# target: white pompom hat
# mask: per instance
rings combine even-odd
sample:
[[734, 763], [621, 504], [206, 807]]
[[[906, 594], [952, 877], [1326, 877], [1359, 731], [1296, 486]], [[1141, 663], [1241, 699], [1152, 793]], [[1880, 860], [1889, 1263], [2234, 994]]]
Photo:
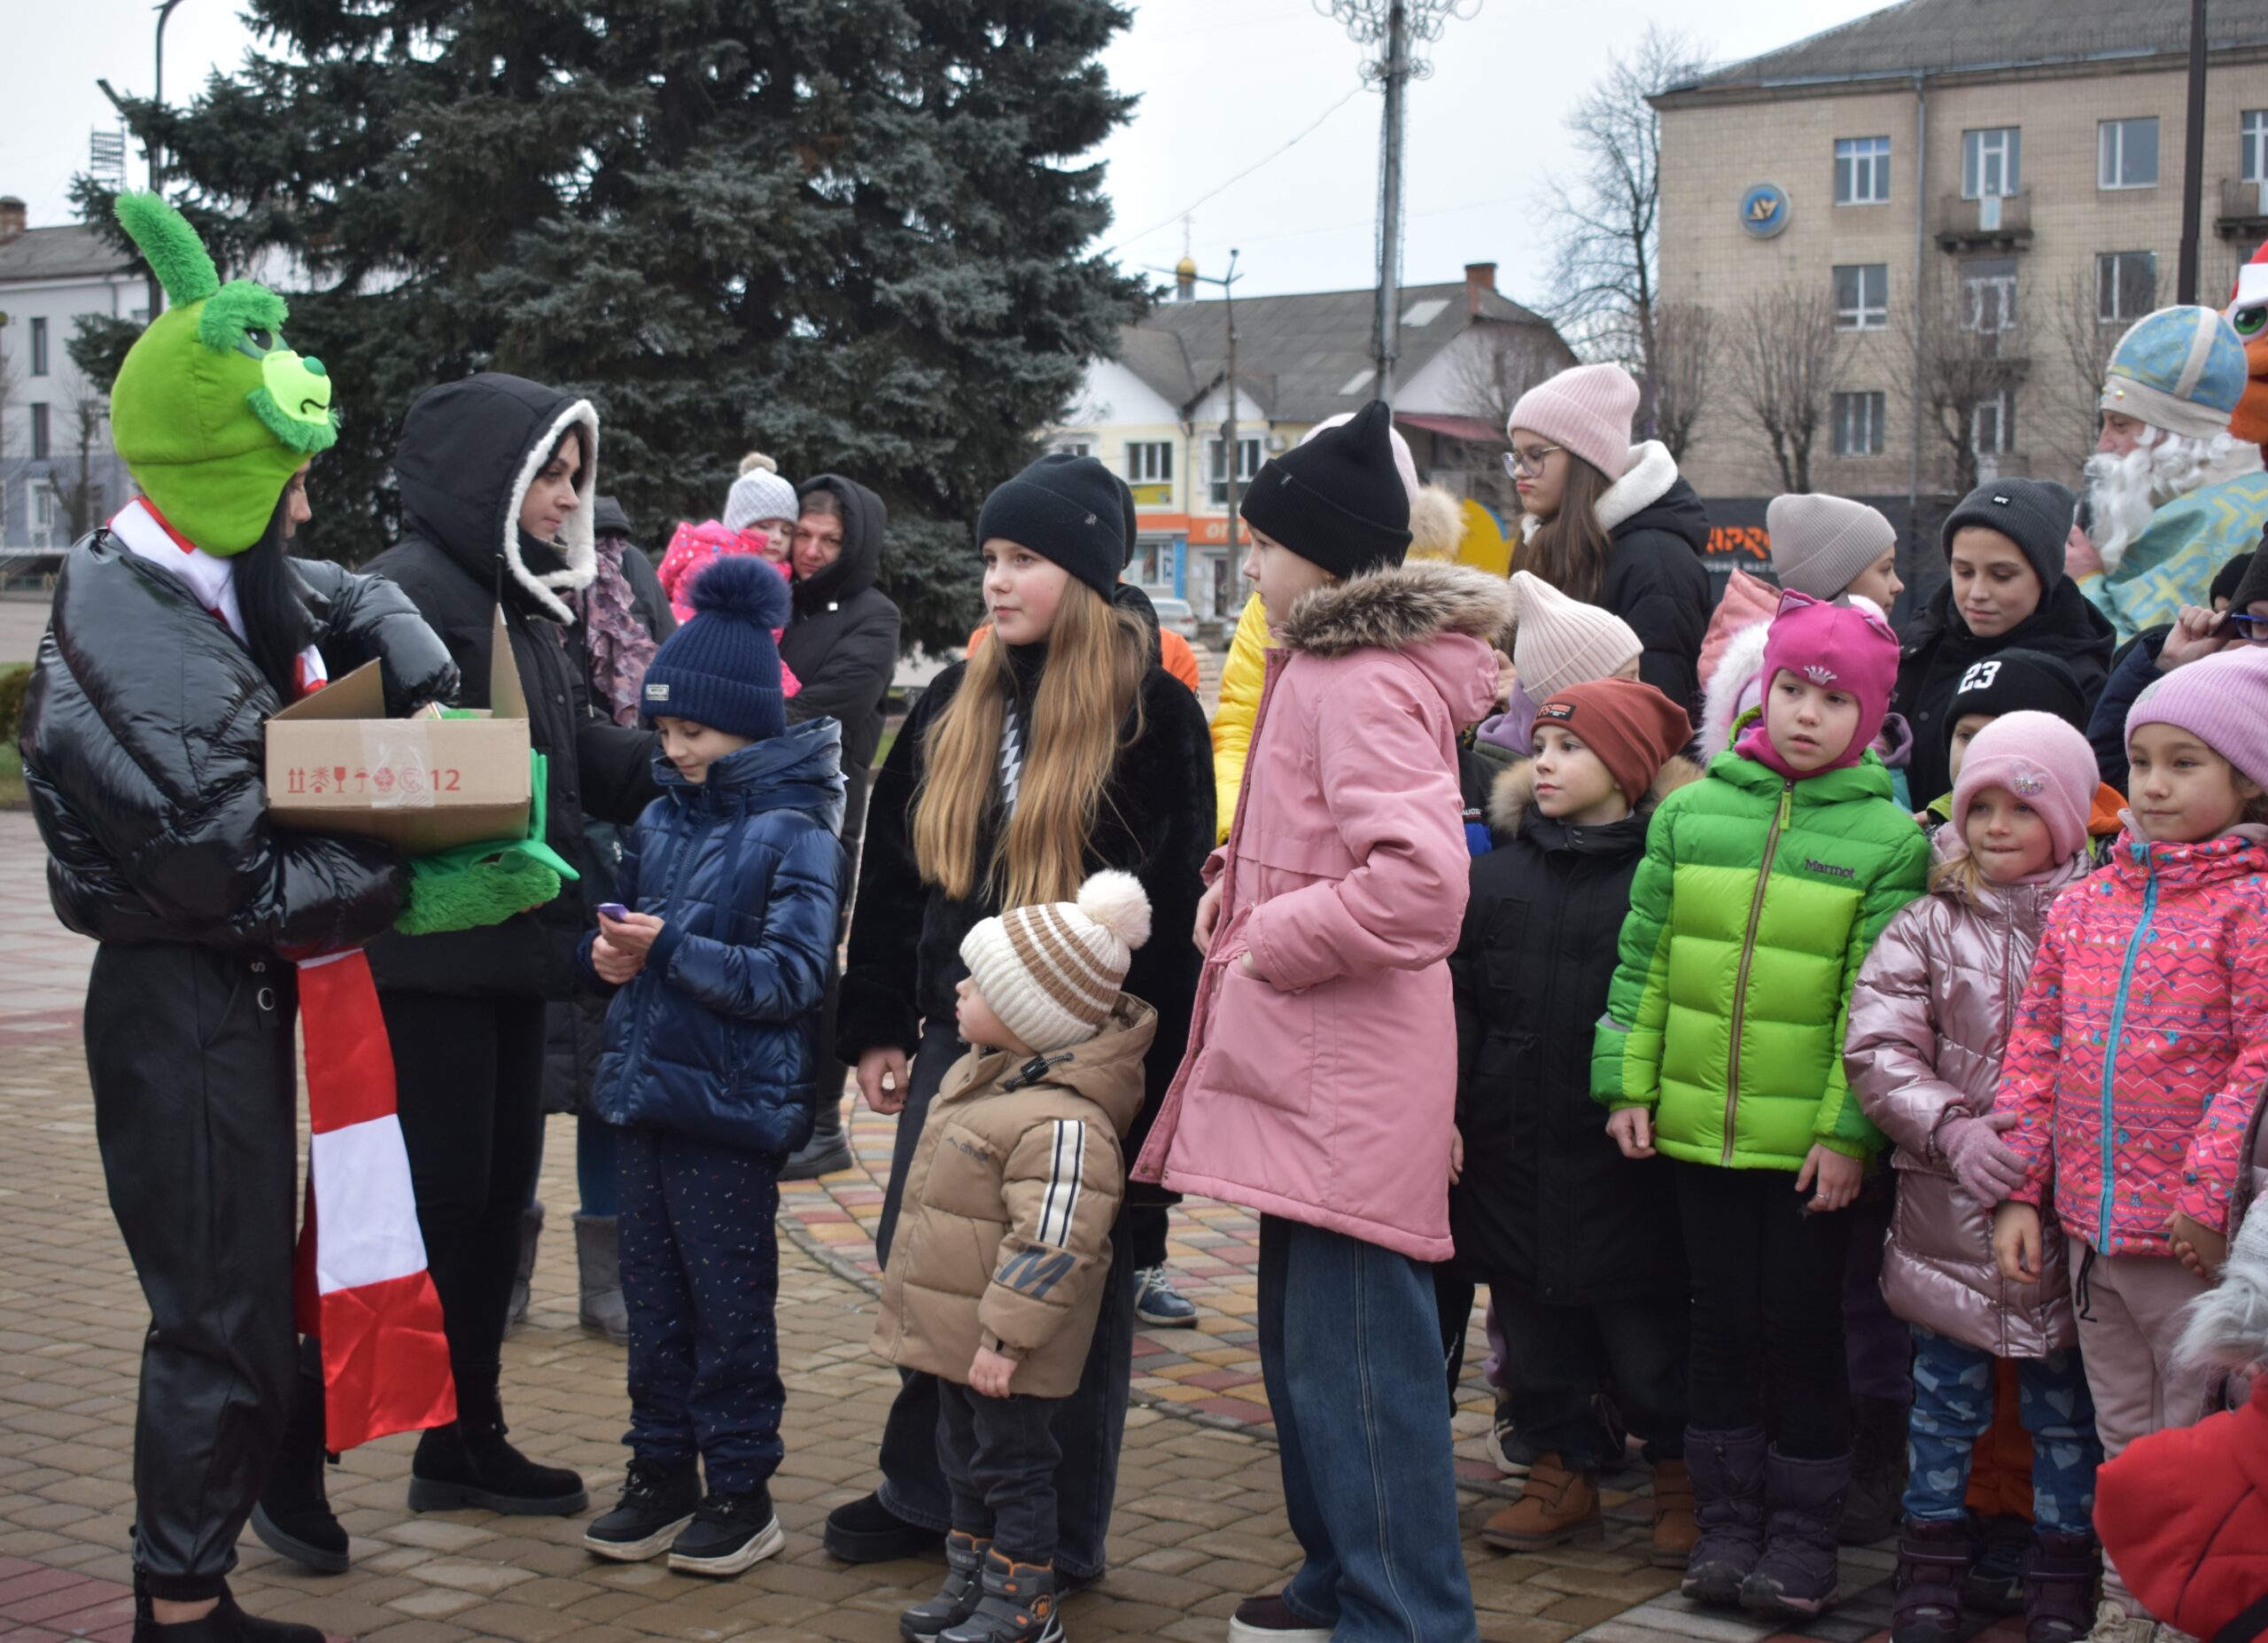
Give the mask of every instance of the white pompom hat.
[[1144, 945], [1151, 934], [1151, 907], [1139, 880], [1123, 871], [1106, 870], [1085, 880], [1073, 902], [1021, 907], [979, 922], [965, 937], [959, 950], [979, 991], [1001, 1023], [1037, 1053], [1050, 1054], [1088, 1041], [1099, 1033], [1116, 1007], [1133, 950]]

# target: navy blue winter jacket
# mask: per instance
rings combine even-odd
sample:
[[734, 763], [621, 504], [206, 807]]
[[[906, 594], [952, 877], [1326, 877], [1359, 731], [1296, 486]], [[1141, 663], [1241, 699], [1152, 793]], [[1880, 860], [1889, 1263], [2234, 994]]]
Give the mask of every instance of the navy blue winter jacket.
[[[641, 816], [619, 870], [619, 899], [664, 922], [642, 971], [617, 992], [607, 1017], [605, 1047], [592, 1100], [600, 1117], [617, 1125], [650, 1125], [717, 1144], [782, 1156], [803, 1145], [812, 1129], [819, 1014], [848, 869], [836, 835], [845, 806], [839, 725], [820, 718], [717, 760], [695, 785], [657, 756], [656, 775], [664, 792]], [[580, 946], [581, 963], [594, 983], [591, 931]]]

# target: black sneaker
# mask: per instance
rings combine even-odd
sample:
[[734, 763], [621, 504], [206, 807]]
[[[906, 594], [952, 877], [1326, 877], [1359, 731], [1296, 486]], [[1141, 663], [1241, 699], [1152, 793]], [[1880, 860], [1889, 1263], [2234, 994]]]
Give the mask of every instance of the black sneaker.
[[621, 1561], [641, 1561], [664, 1552], [690, 1522], [703, 1498], [697, 1462], [690, 1458], [669, 1463], [632, 1459], [618, 1506], [589, 1524], [583, 1540], [587, 1550], [601, 1557]]
[[669, 1567], [675, 1570], [718, 1577], [735, 1576], [782, 1549], [785, 1538], [766, 1489], [760, 1487], [750, 1494], [734, 1495], [711, 1491], [701, 1500], [688, 1525], [670, 1547]]
[[1199, 1315], [1198, 1307], [1177, 1291], [1164, 1266], [1146, 1268], [1138, 1273], [1136, 1309], [1139, 1321], [1155, 1327], [1181, 1328], [1196, 1326]]

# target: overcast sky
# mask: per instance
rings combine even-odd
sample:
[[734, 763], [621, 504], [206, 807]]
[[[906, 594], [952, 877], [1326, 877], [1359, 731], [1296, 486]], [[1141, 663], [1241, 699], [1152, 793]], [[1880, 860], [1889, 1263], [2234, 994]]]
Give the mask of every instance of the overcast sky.
[[[1380, 97], [1357, 86], [1363, 51], [1308, 0], [1145, 0], [1107, 57], [1114, 83], [1141, 97], [1135, 117], [1104, 149], [1117, 221], [1107, 242], [1129, 270], [1172, 266], [1183, 251], [1182, 213], [1248, 167], [1258, 167], [1193, 209], [1190, 237], [1202, 270], [1217, 275], [1238, 246], [1243, 295], [1365, 287], [1372, 282]], [[1627, 48], [1652, 19], [1674, 26], [1697, 8], [1651, 0], [1606, 6], [1533, 0], [1480, 0], [1474, 15], [1448, 22], [1432, 76], [1411, 88], [1404, 276], [1410, 284], [1456, 279], [1466, 261], [1498, 261], [1501, 286], [1516, 298], [1542, 300], [1549, 265], [1544, 180], [1570, 163], [1560, 119], [1617, 48]], [[69, 221], [68, 181], [85, 164], [89, 131], [116, 123], [95, 81], [140, 95], [151, 87], [151, 12], [146, 0], [15, 0], [7, 33], [17, 68], [0, 109], [0, 191], [25, 198], [35, 227]], [[1876, 9], [1876, 0], [1735, 0], [1712, 8], [1698, 43], [1720, 61], [1751, 56]], [[214, 66], [234, 66], [252, 42], [229, 0], [183, 0], [167, 27], [167, 90], [175, 101], [192, 93]], [[1317, 128], [1286, 152], [1269, 156], [1313, 124]], [[146, 175], [137, 155], [128, 174], [137, 183]]]

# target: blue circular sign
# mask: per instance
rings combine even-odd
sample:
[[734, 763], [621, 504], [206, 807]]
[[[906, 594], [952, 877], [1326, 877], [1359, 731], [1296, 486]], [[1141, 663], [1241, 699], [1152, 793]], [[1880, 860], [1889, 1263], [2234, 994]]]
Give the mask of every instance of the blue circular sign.
[[1768, 239], [1780, 234], [1788, 225], [1793, 208], [1785, 190], [1776, 183], [1762, 183], [1751, 186], [1741, 198], [1738, 214], [1741, 228], [1752, 237]]

